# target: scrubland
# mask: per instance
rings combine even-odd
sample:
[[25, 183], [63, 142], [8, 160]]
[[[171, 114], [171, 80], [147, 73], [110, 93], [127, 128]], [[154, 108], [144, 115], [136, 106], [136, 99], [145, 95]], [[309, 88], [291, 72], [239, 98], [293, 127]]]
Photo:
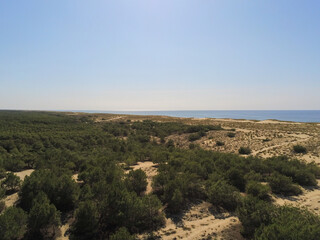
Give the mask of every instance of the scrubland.
[[317, 239], [320, 235], [320, 190], [318, 186], [320, 175], [320, 125], [316, 123], [298, 123], [274, 121], [258, 121], [223, 119], [206, 119], [176, 118], [161, 116], [134, 116], [130, 115], [38, 112], [0, 111], [0, 176], [1, 180], [0, 197], [0, 239], [228, 239]]

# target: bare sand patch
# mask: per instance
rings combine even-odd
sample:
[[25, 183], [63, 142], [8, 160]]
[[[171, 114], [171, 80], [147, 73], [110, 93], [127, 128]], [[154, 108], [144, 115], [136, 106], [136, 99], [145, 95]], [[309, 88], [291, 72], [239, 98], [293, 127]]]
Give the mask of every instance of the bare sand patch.
[[9, 207], [14, 206], [17, 202], [19, 198], [18, 193], [16, 193], [6, 196], [4, 200], [6, 208]]
[[28, 170], [24, 170], [19, 172], [15, 172], [14, 174], [19, 177], [20, 177], [21, 180], [24, 181], [25, 177], [31, 175], [31, 173], [35, 170], [33, 169], [26, 169]]
[[[240, 233], [240, 229], [241, 225], [238, 218], [226, 212], [212, 212], [212, 205], [206, 202], [202, 202], [191, 207], [188, 211], [184, 213], [180, 216], [174, 216], [166, 218], [166, 226], [153, 233], [162, 239], [166, 240], [173, 239], [186, 239], [191, 240], [202, 239], [206, 239], [210, 237], [213, 239], [232, 239], [236, 240], [244, 239]], [[140, 234], [139, 238], [142, 239], [146, 236]]]

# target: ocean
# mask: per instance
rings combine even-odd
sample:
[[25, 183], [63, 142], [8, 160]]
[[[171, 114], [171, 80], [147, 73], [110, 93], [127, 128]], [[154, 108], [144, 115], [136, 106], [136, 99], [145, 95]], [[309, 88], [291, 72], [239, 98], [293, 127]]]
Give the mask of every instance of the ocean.
[[191, 111], [135, 111], [114, 111], [84, 110], [76, 111], [74, 112], [100, 113], [126, 114], [139, 115], [160, 115], [176, 117], [197, 118], [227, 118], [236, 119], [259, 120], [267, 120], [269, 119], [285, 121], [302, 122], [320, 122], [320, 110], [203, 110], [199, 111], [195, 110]]

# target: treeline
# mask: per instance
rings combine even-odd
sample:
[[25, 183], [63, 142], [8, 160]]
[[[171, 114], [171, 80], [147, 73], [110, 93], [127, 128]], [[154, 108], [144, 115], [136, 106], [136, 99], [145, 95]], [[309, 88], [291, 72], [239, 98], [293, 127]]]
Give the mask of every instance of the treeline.
[[[135, 239], [135, 234], [156, 230], [164, 224], [164, 214], [174, 214], [186, 209], [190, 202], [201, 200], [210, 201], [215, 207], [237, 212], [243, 226], [243, 235], [248, 238], [265, 239], [291, 239], [289, 238], [272, 238], [276, 233], [289, 234], [291, 228], [303, 223], [312, 227], [310, 238], [319, 232], [318, 217], [306, 211], [288, 207], [278, 208], [272, 204], [272, 194], [296, 195], [301, 193], [301, 186], [317, 186], [316, 179], [320, 177], [320, 169], [314, 164], [309, 164], [283, 157], [270, 158], [265, 160], [254, 157], [245, 158], [237, 155], [202, 150], [197, 147], [187, 150], [176, 148], [174, 142], [164, 140], [171, 134], [203, 134], [209, 131], [222, 130], [221, 126], [193, 125], [186, 125], [174, 122], [162, 123], [149, 121], [135, 122], [128, 121], [122, 122], [94, 123], [89, 117], [81, 115], [71, 116], [59, 113], [6, 111], [0, 111], [0, 199], [18, 190], [19, 198], [18, 205], [4, 210], [0, 202], [0, 239], [42, 239], [55, 238], [59, 233], [59, 228], [68, 214], [73, 215], [75, 220], [70, 229], [70, 239]], [[153, 182], [153, 193], [145, 194], [147, 184], [146, 175], [142, 170], [126, 171], [132, 163], [149, 160], [159, 164], [158, 173]], [[19, 171], [28, 168], [37, 169], [22, 182], [13, 174], [6, 171]], [[152, 140], [152, 136], [162, 139], [160, 142]], [[279, 223], [281, 228], [276, 228]]]

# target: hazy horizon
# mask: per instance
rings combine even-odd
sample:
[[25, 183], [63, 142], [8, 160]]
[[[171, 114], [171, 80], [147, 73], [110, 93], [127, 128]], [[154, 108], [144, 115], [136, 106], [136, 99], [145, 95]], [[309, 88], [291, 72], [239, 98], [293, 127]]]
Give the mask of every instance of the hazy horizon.
[[86, 0], [70, 1], [60, 0], [48, 2], [37, 0], [23, 1], [1, 1], [0, 6], [0, 27], [2, 35], [0, 39], [0, 109], [43, 110], [65, 110], [140, 111], [222, 110], [320, 110], [320, 24], [320, 1], [227, 1], [155, 0], [119, 1]]

